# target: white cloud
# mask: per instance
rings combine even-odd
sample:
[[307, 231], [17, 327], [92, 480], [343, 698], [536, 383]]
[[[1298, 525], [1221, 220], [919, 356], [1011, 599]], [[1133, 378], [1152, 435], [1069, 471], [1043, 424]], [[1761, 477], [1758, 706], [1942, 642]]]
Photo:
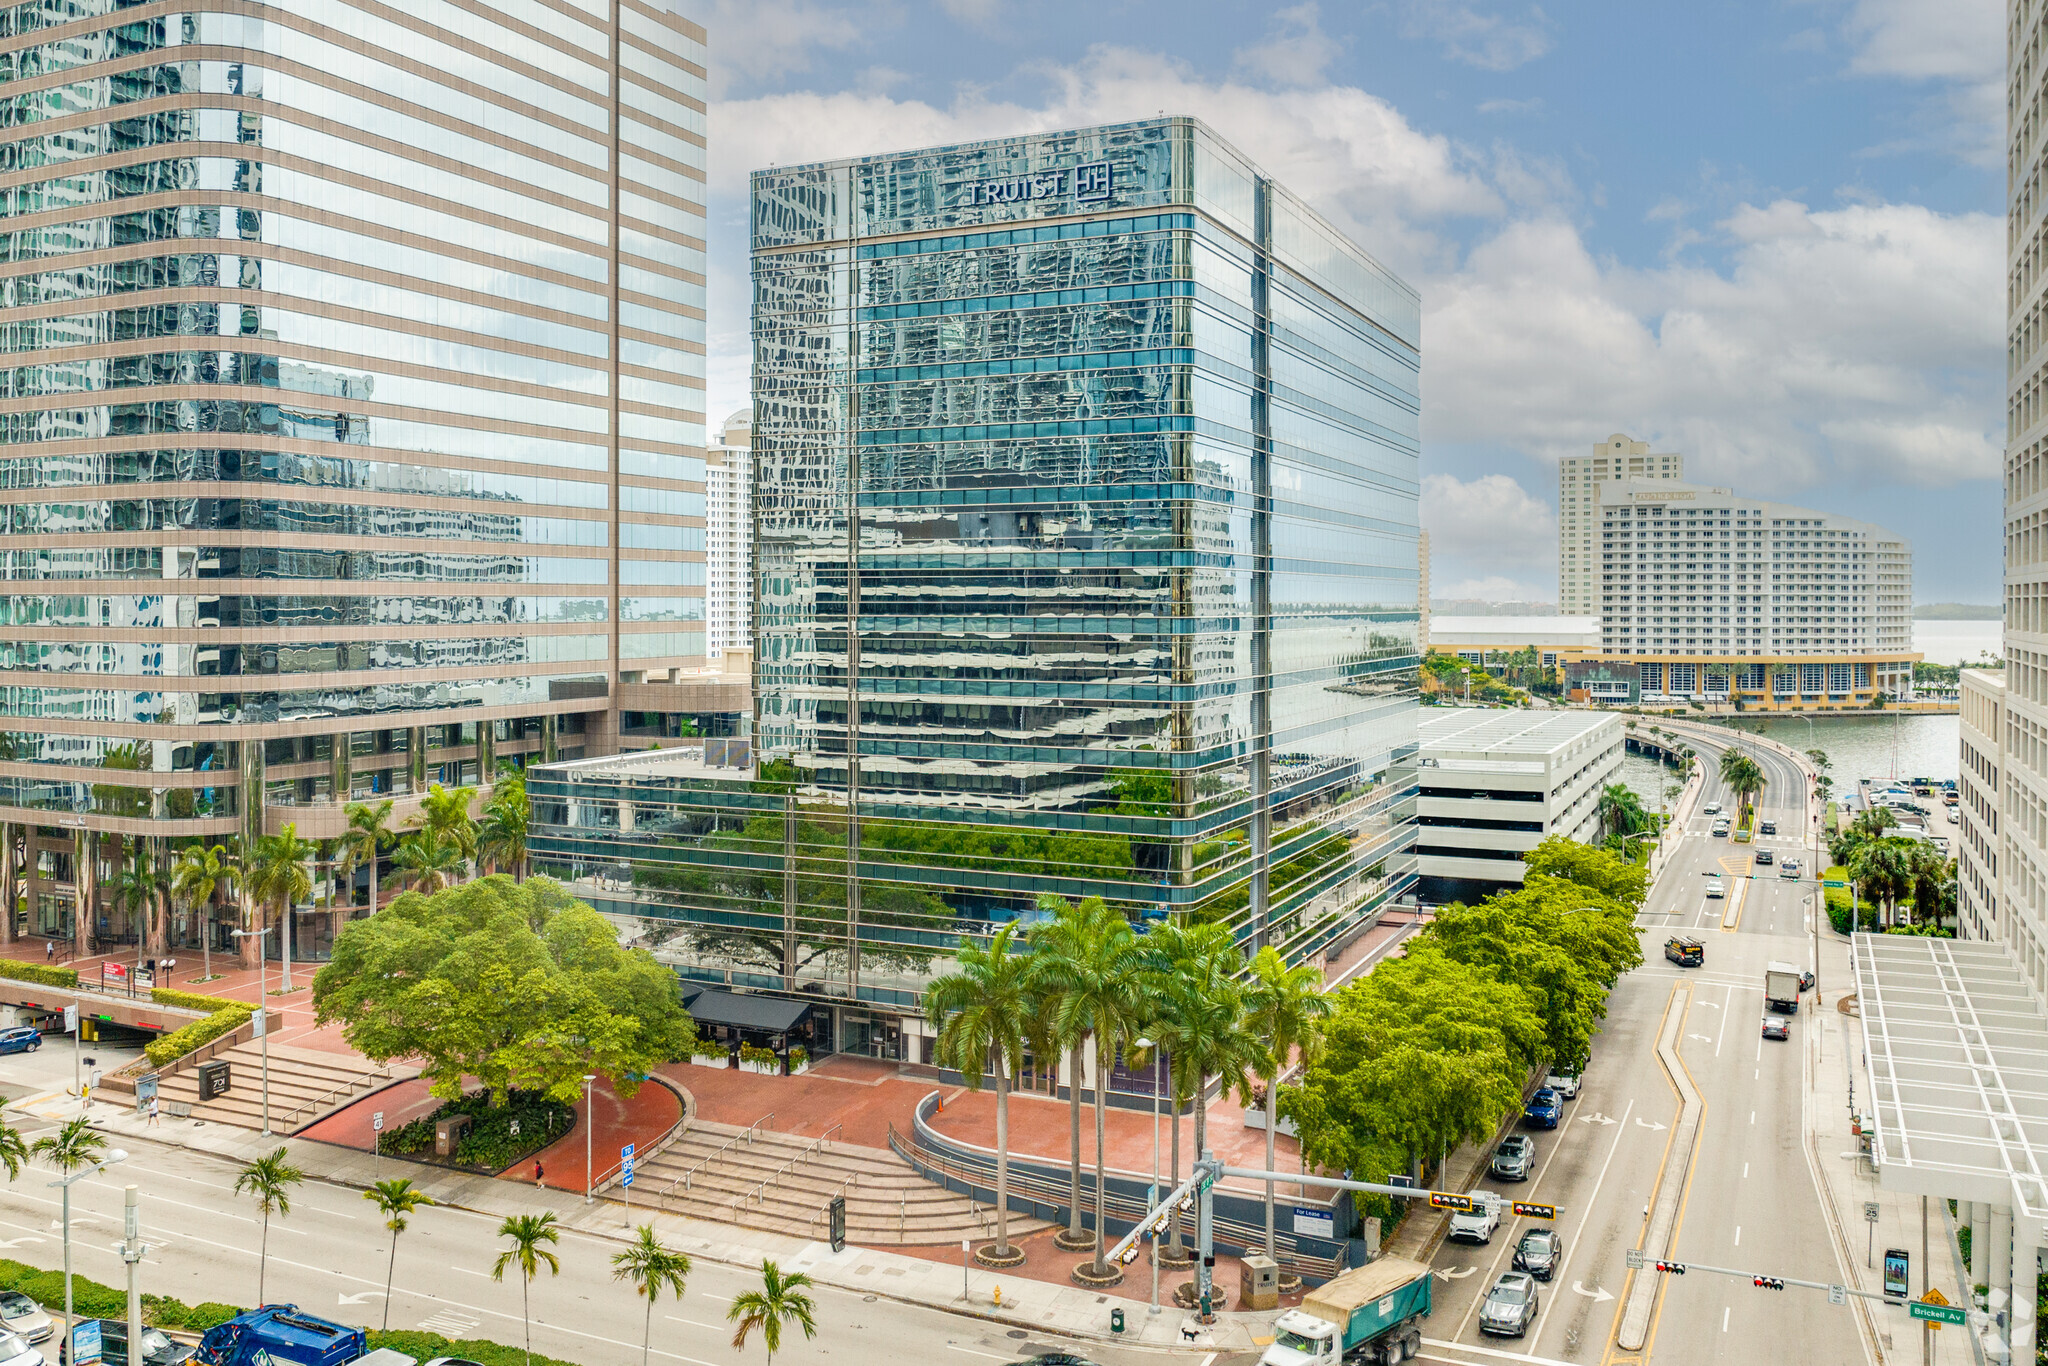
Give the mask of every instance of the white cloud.
[[1236, 70], [1276, 86], [1308, 86], [1323, 82], [1330, 62], [1339, 54], [1342, 44], [1326, 35], [1320, 27], [1318, 6], [1313, 1], [1275, 12], [1266, 40], [1241, 51], [1235, 61]]
[[[868, 36], [858, 14], [811, 0], [715, 0], [705, 25], [710, 47], [715, 56], [709, 67], [713, 99], [721, 96], [737, 77], [741, 83], [771, 81], [811, 69], [814, 50], [842, 51], [862, 45]], [[871, 25], [879, 16], [871, 8], [865, 21]]]
[[1498, 13], [1486, 13], [1454, 0], [1409, 0], [1404, 31], [1410, 36], [1440, 42], [1446, 57], [1487, 71], [1508, 71], [1547, 54], [1552, 45], [1549, 21], [1540, 9], [1530, 6], [1525, 20], [1511, 20]]
[[941, 0], [941, 7], [956, 20], [974, 27], [986, 29], [994, 27], [1002, 12], [1002, 0]]
[[[1518, 481], [1501, 473], [1464, 481], [1449, 475], [1435, 474], [1424, 477], [1421, 502], [1423, 526], [1430, 531], [1433, 562], [1443, 563], [1451, 573], [1496, 581], [1493, 591], [1465, 591], [1472, 582], [1432, 587], [1435, 597], [1548, 598], [1553, 594], [1556, 545], [1556, 516], [1551, 504], [1530, 494]], [[1500, 591], [1499, 584], [1518, 584], [1516, 591]]]
[[1470, 577], [1440, 584], [1432, 583], [1432, 598], [1498, 603], [1533, 602], [1555, 602], [1554, 586], [1548, 584], [1512, 578], [1500, 574], [1480, 577]]
[[1905, 122], [1914, 132], [1866, 149], [1868, 155], [1931, 150], [1952, 152], [1978, 165], [2002, 166], [2005, 110], [2005, 4], [2000, 0], [1856, 0], [1844, 25], [1844, 35], [1854, 49], [1848, 68], [1852, 74], [1927, 83], [1938, 87], [1927, 107]]

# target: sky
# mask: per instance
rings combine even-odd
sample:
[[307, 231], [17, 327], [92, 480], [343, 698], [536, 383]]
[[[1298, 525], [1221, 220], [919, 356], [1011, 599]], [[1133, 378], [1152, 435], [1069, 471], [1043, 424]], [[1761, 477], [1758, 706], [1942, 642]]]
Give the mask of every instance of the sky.
[[1881, 523], [1913, 540], [1917, 600], [1992, 603], [2001, 599], [2003, 7], [1999, 0], [1559, 0], [1547, 6], [1479, 0], [1375, 0], [1272, 6], [1158, 0], [703, 0], [711, 50], [709, 415], [713, 428], [748, 399], [746, 176], [750, 168], [1174, 113], [1196, 114], [1419, 289], [1423, 302], [1423, 523], [1431, 532], [1436, 596], [1555, 600], [1556, 461], [1620, 432], [1686, 456], [1687, 478]]

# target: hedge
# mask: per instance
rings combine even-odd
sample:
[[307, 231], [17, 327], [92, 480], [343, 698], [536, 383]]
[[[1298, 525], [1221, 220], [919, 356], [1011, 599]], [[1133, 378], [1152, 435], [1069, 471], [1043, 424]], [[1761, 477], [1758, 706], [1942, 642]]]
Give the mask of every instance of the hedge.
[[50, 964], [0, 959], [0, 977], [3, 977], [76, 990], [78, 986], [78, 974], [75, 969], [58, 967]]
[[208, 1012], [215, 1012], [237, 1006], [246, 1006], [247, 1003], [221, 997], [183, 991], [167, 987], [158, 987], [151, 990], [151, 1000], [156, 1004]]
[[248, 1023], [254, 1008], [244, 1003], [235, 1002], [211, 1015], [161, 1037], [145, 1046], [145, 1054], [152, 1066], [159, 1068]]
[[[478, 1362], [482, 1366], [524, 1366], [528, 1359], [522, 1349], [486, 1340], [454, 1340], [431, 1332], [368, 1330], [368, 1349], [392, 1348], [423, 1362], [438, 1356], [454, 1356]], [[189, 1306], [174, 1298], [144, 1293], [141, 1297], [143, 1321], [157, 1327], [201, 1332], [246, 1311], [236, 1306], [213, 1301]], [[47, 1308], [62, 1305], [64, 1296], [62, 1271], [47, 1271], [11, 1260], [0, 1260], [0, 1289], [20, 1291]], [[127, 1314], [125, 1292], [78, 1275], [73, 1276], [73, 1303], [79, 1316], [121, 1319]], [[569, 1362], [536, 1354], [529, 1358], [534, 1366], [577, 1366]]]

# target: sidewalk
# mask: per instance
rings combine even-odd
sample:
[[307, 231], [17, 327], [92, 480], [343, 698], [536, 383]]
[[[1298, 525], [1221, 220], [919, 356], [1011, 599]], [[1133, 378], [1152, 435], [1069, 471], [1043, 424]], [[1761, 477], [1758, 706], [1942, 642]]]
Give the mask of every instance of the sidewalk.
[[[1018, 1329], [1163, 1349], [1246, 1353], [1270, 1338], [1274, 1313], [1223, 1312], [1190, 1343], [1181, 1337], [1188, 1315], [1169, 1306], [1153, 1317], [1140, 1305], [1088, 1290], [975, 1268], [962, 1275], [960, 1265], [850, 1245], [837, 1255], [824, 1243], [665, 1214], [651, 1216], [664, 1241], [694, 1256], [741, 1267], [756, 1267], [765, 1256], [785, 1269], [804, 1271], [821, 1284], [961, 1314], [966, 1317]], [[562, 1227], [593, 1237], [626, 1241], [626, 1213], [617, 1201], [602, 1197], [587, 1205], [576, 1193], [432, 1167], [304, 1139], [265, 1139], [251, 1131], [172, 1120], [153, 1130], [126, 1108], [96, 1103], [91, 1108], [94, 1128], [128, 1142], [153, 1142], [245, 1163], [283, 1143], [310, 1179], [362, 1190], [375, 1180], [407, 1175], [436, 1201], [494, 1217], [553, 1211]], [[1119, 1336], [1110, 1331], [1110, 1308], [1123, 1308], [1128, 1330]], [[636, 1205], [629, 1216], [637, 1225], [650, 1217]]]
[[[1837, 1008], [1853, 991], [1826, 990], [1817, 1011], [1810, 1007], [1806, 1017], [1820, 1026], [1806, 1028], [1806, 1142], [1826, 1214], [1852, 1289], [1881, 1293], [1883, 1259], [1886, 1248], [1906, 1249], [1911, 1259], [1911, 1295], [1917, 1299], [1932, 1284], [1954, 1305], [1971, 1305], [1968, 1288], [1959, 1284], [1957, 1264], [1943, 1218], [1945, 1201], [1927, 1200], [1926, 1254], [1923, 1258], [1922, 1199], [1881, 1189], [1874, 1169], [1859, 1157], [1848, 1111], [1852, 1061], [1861, 1044], [1860, 1022]], [[1921, 1332], [1900, 1310], [1853, 1298], [1860, 1325], [1880, 1365], [1920, 1360]], [[1975, 1360], [1964, 1329], [1950, 1328], [1934, 1335], [1938, 1366], [1966, 1366]], [[1841, 1273], [1833, 1263], [1805, 1274], [1833, 1281]], [[1845, 959], [1841, 938], [1823, 939], [1823, 951]], [[1876, 1205], [1878, 1217], [1874, 1225], [1865, 1219], [1866, 1205]], [[1836, 969], [1837, 981], [1846, 977], [1846, 969]]]

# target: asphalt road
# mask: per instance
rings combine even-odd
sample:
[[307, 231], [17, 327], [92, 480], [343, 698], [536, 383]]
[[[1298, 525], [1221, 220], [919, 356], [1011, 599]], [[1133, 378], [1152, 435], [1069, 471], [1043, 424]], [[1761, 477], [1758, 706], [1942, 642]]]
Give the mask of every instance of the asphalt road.
[[[73, 1269], [104, 1283], [121, 1285], [125, 1272], [117, 1252], [124, 1186], [140, 1185], [145, 1236], [144, 1289], [185, 1299], [256, 1303], [260, 1223], [250, 1200], [233, 1194], [234, 1165], [193, 1151], [143, 1145], [123, 1164], [73, 1187]], [[1111, 1366], [1159, 1361], [1158, 1353], [1072, 1343], [1053, 1334], [1010, 1334], [939, 1310], [819, 1285], [814, 1290], [820, 1332], [809, 1342], [791, 1329], [776, 1360], [895, 1366], [913, 1356], [925, 1366], [981, 1366], [1066, 1347]], [[517, 1345], [522, 1341], [521, 1290], [515, 1271], [500, 1283], [489, 1275], [499, 1248], [495, 1217], [436, 1206], [416, 1212], [397, 1246], [390, 1324]], [[271, 1221], [266, 1296], [337, 1321], [381, 1326], [389, 1235], [359, 1191], [310, 1180], [293, 1195], [291, 1215]], [[532, 1286], [533, 1350], [591, 1366], [637, 1366], [641, 1359], [644, 1301], [610, 1277], [610, 1258], [620, 1244], [566, 1231], [556, 1247], [561, 1274], [542, 1273]], [[680, 1303], [664, 1298], [652, 1311], [652, 1360], [695, 1366], [731, 1366], [765, 1360], [758, 1332], [744, 1351], [733, 1350], [725, 1316], [732, 1294], [759, 1285], [758, 1273], [699, 1259]], [[0, 1190], [0, 1254], [47, 1267], [61, 1267], [57, 1192], [45, 1188], [39, 1166]]]
[[[1711, 837], [1706, 802], [1733, 803], [1712, 770], [1719, 757], [1700, 745], [1710, 776], [1698, 808], [1639, 917], [1646, 963], [1616, 986], [1581, 1092], [1556, 1132], [1535, 1131], [1539, 1164], [1529, 1183], [1485, 1182], [1508, 1197], [1558, 1204], [1567, 1261], [1541, 1294], [1537, 1325], [1523, 1341], [1484, 1338], [1476, 1331], [1476, 1306], [1511, 1259], [1514, 1242], [1533, 1221], [1506, 1221], [1488, 1246], [1446, 1245], [1434, 1262], [1440, 1277], [1425, 1355], [1442, 1362], [1499, 1362], [1506, 1351], [1536, 1362], [1713, 1362], [1749, 1360], [1764, 1343], [1823, 1366], [1863, 1366], [1867, 1359], [1849, 1310], [1831, 1306], [1816, 1291], [1760, 1291], [1749, 1281], [1697, 1273], [1663, 1279], [1649, 1340], [1641, 1356], [1614, 1351], [1627, 1274], [1623, 1255], [1641, 1243], [1659, 1175], [1686, 1183], [1672, 1257], [1771, 1275], [1842, 1280], [1804, 1142], [1804, 1016], [1794, 1022], [1791, 1043], [1762, 1040], [1762, 976], [1767, 960], [1811, 966], [1814, 950], [1807, 913], [1815, 859], [1801, 844], [1803, 781], [1789, 760], [1760, 753], [1767, 780], [1760, 809], [1784, 834], [1763, 839], [1775, 863], [1753, 869], [1753, 847]], [[1681, 979], [1694, 986], [1680, 1032], [1679, 1056], [1706, 1103], [1701, 1132], [1689, 1174], [1668, 1152], [1680, 1100], [1654, 1054], [1657, 1038]], [[1706, 940], [1705, 966], [1681, 971], [1663, 958], [1663, 940], [1676, 928]], [[1820, 967], [1838, 981], [1847, 957], [1830, 942]], [[1787, 853], [1801, 860], [1800, 880], [1777, 877]], [[1709, 873], [1724, 877], [1728, 898], [1704, 895]]]

